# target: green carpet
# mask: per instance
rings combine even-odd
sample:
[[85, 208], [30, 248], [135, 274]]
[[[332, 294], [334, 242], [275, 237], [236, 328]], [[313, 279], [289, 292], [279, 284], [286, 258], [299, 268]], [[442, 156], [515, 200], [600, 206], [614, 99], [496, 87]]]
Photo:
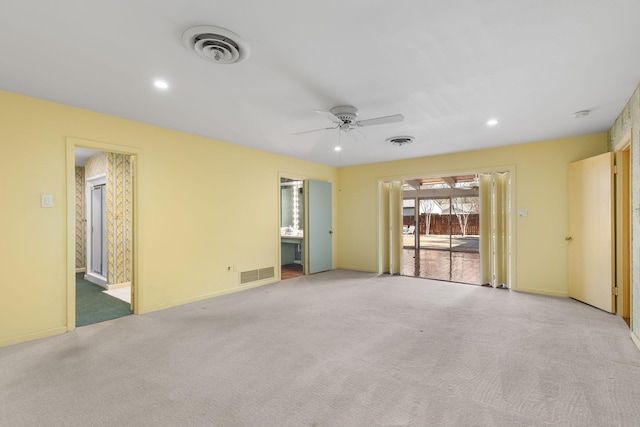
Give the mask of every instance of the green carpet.
[[117, 298], [113, 297], [102, 292], [104, 288], [87, 281], [83, 278], [85, 273], [76, 273], [76, 326], [78, 327], [126, 316], [131, 314], [130, 304]]

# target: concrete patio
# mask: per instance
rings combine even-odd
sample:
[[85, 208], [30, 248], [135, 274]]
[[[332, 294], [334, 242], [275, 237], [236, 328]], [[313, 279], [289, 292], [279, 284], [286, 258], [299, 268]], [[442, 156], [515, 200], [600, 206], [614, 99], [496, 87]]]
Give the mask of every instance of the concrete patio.
[[[450, 237], [449, 235], [419, 235], [419, 249], [445, 250], [449, 250], [451, 244], [451, 250], [455, 252], [479, 252], [479, 236], [466, 236], [454, 235]], [[403, 235], [403, 244], [404, 248], [415, 248], [415, 240], [416, 236], [412, 235]]]

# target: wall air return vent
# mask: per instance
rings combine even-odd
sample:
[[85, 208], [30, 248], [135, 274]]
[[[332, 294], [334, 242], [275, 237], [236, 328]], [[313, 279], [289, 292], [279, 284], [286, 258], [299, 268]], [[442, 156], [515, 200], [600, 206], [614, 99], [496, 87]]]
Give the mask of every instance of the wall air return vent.
[[269, 267], [253, 270], [245, 271], [240, 273], [240, 285], [242, 285], [257, 281], [275, 277], [275, 271], [274, 267]]
[[252, 270], [248, 271], [245, 271], [240, 273], [240, 284], [244, 284], [252, 282], [259, 280], [258, 270]]
[[187, 49], [196, 53], [201, 57], [207, 60], [220, 64], [236, 64], [245, 60], [249, 54], [249, 47], [238, 35], [226, 29], [214, 26], [196, 26], [186, 30], [183, 34], [182, 39]]

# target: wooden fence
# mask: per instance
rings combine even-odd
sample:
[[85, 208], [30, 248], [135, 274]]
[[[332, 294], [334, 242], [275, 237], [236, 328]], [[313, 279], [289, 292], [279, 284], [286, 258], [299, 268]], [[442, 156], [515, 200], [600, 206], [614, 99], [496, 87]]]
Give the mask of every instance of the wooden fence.
[[[451, 232], [452, 235], [462, 235], [460, 224], [456, 215], [445, 215], [431, 214], [429, 234], [432, 235], [447, 235]], [[469, 214], [466, 229], [466, 235], [479, 235], [479, 214]], [[426, 235], [426, 222], [425, 220], [426, 214], [421, 214], [419, 219], [420, 227], [419, 234]], [[403, 225], [408, 226], [415, 225], [415, 218], [412, 216], [403, 216]]]

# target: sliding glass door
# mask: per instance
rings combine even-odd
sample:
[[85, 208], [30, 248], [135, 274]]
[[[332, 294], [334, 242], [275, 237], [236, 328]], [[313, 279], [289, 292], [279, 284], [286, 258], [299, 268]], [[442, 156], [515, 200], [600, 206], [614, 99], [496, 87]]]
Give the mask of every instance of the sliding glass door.
[[470, 197], [451, 196], [443, 198], [429, 198], [419, 199], [420, 212], [419, 243], [418, 255], [420, 256], [420, 277], [453, 282], [480, 284], [480, 270], [478, 245], [479, 237], [479, 230], [478, 197]]
[[511, 206], [512, 194], [511, 172], [507, 171], [469, 174], [455, 174], [438, 177], [417, 178], [404, 180], [402, 184], [403, 212], [402, 224], [403, 228], [403, 275], [447, 281], [487, 285], [509, 289], [512, 281], [511, 224], [513, 215]]
[[475, 196], [451, 196], [432, 198], [419, 198], [412, 200], [405, 200], [405, 214], [409, 213], [408, 205], [418, 214], [414, 216], [415, 229], [410, 225], [405, 225], [407, 231], [414, 231], [404, 235], [405, 261], [405, 275], [447, 281], [480, 284], [479, 249], [479, 198]]

